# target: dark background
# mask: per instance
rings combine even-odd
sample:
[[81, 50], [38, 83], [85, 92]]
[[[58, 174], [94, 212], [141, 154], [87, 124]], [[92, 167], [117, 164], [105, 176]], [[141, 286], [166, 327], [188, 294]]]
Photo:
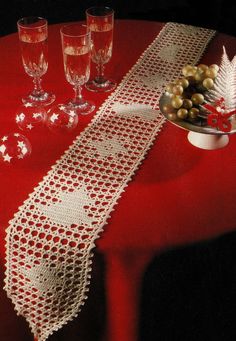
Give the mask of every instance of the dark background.
[[4, 35], [16, 31], [16, 21], [20, 18], [24, 16], [34, 15], [46, 17], [50, 23], [55, 23], [59, 22], [80, 20], [85, 18], [84, 12], [86, 8], [96, 5], [106, 5], [114, 8], [116, 14], [116, 18], [125, 19], [136, 19], [160, 21], [173, 21], [202, 26], [215, 29], [221, 32], [230, 34], [236, 36], [236, 4], [232, 1], [231, 5], [228, 0], [217, 0], [213, 1], [201, 0], [196, 1], [181, 0], [177, 1], [171, 0], [106, 0], [101, 1], [97, 0], [1, 0], [0, 7], [0, 16], [1, 20], [0, 27], [0, 35]]

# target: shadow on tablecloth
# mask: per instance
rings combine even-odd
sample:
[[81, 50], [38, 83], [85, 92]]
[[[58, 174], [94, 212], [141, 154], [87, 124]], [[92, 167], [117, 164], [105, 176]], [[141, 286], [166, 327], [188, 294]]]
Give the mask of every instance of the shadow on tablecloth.
[[139, 341], [190, 341], [236, 341], [236, 232], [234, 232], [210, 241], [196, 244], [180, 248], [166, 252], [156, 257], [149, 266], [143, 279], [143, 283], [140, 324], [140, 337]]

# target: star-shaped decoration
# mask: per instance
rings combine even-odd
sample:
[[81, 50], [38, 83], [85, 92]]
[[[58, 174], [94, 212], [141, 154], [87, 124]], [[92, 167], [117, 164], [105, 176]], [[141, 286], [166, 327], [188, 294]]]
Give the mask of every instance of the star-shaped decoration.
[[24, 106], [27, 107], [31, 107], [33, 105], [30, 103], [25, 103]]
[[24, 120], [25, 116], [25, 114], [23, 113], [18, 114], [20, 115], [16, 115], [16, 121], [17, 123]]
[[3, 154], [3, 158], [5, 162], [9, 162], [9, 164], [12, 158], [9, 154], [5, 154], [4, 156]]
[[58, 108], [63, 111], [67, 108], [66, 107], [65, 105], [59, 105]]
[[60, 193], [59, 198], [60, 201], [49, 206], [39, 205], [39, 207], [42, 212], [42, 214], [51, 219], [53, 222], [67, 226], [69, 226], [72, 224], [82, 224], [89, 225], [93, 222], [93, 217], [89, 216], [87, 212], [84, 208], [86, 206], [94, 206], [94, 200], [90, 198], [88, 192], [83, 187], [78, 190], [69, 193], [63, 192]]
[[95, 142], [94, 146], [101, 157], [114, 156], [116, 157], [118, 153], [127, 153], [127, 150], [120, 142], [116, 137], [108, 138], [104, 137], [104, 140]]
[[33, 125], [32, 124], [28, 124], [27, 127], [27, 129], [31, 130], [32, 128], [33, 130]]
[[3, 155], [5, 153], [6, 147], [3, 143], [0, 147], [0, 151]]
[[73, 117], [77, 115], [76, 114], [74, 110], [70, 110], [69, 113], [69, 115]]
[[28, 261], [30, 265], [30, 268], [26, 268], [22, 267], [19, 272], [21, 272], [22, 273], [24, 277], [28, 278], [29, 282], [25, 282], [25, 285], [31, 287], [37, 288], [40, 292], [42, 294], [54, 291], [55, 286], [63, 284], [62, 283], [63, 279], [58, 276], [57, 274], [62, 271], [61, 265], [57, 265], [56, 268], [52, 268], [48, 263], [41, 260], [41, 264], [31, 264], [32, 260], [26, 258], [27, 262]]
[[24, 157], [24, 155], [22, 154], [20, 154], [16, 157], [19, 159], [23, 159]]
[[176, 44], [172, 44], [170, 45], [166, 45], [162, 47], [158, 54], [161, 59], [167, 62], [174, 62], [178, 60], [177, 56], [183, 48], [182, 46]]
[[24, 146], [25, 147], [21, 148], [21, 151], [23, 155], [27, 154], [28, 151], [26, 147]]
[[21, 135], [18, 133], [14, 133], [15, 138], [16, 137], [19, 137]]
[[22, 141], [18, 141], [17, 145], [19, 146], [17, 147], [24, 148], [25, 148], [25, 143]]
[[7, 141], [8, 137], [9, 136], [2, 136], [4, 137], [0, 140], [4, 141], [2, 142]]
[[112, 107], [115, 112], [121, 117], [128, 118], [138, 118], [142, 119], [146, 121], [150, 121], [156, 119], [159, 114], [159, 112], [148, 105], [136, 103], [127, 104], [123, 104], [118, 102], [116, 102]]
[[185, 35], [191, 35], [189, 36], [194, 35], [192, 36], [196, 35], [197, 35], [201, 33], [201, 28], [199, 28], [192, 26], [181, 25], [178, 27], [176, 27], [176, 30]]
[[74, 119], [75, 118], [71, 117], [69, 119], [69, 123], [71, 126], [74, 122]]
[[155, 89], [166, 84], [167, 80], [165, 76], [160, 73], [156, 73], [158, 74], [152, 75], [139, 76], [139, 81], [146, 86], [151, 88]]
[[50, 117], [50, 121], [54, 123], [58, 118], [59, 115], [55, 113], [52, 113], [54, 114]]
[[43, 116], [39, 113], [33, 113], [33, 118], [38, 119], [36, 118]]

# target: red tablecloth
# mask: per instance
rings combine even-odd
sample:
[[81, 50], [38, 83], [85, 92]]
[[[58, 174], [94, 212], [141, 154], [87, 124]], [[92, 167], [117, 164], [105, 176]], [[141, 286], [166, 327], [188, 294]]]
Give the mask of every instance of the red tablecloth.
[[[102, 236], [97, 242], [97, 250], [104, 255], [106, 267], [107, 324], [108, 326], [107, 341], [136, 341], [136, 327], [139, 281], [143, 271], [153, 254], [166, 248], [210, 238], [232, 230], [236, 227], [235, 216], [236, 183], [235, 178], [236, 171], [235, 136], [231, 136], [229, 145], [225, 148], [212, 151], [201, 150], [192, 146], [186, 139], [186, 132], [167, 122], [142, 165], [117, 205]], [[70, 134], [56, 135], [44, 128], [25, 134], [31, 141], [33, 149], [31, 157], [13, 166], [4, 164], [0, 164], [0, 246], [1, 278], [4, 267], [4, 244], [5, 230], [10, 219], [45, 174], [92, 118], [92, 115], [81, 117], [77, 130]], [[19, 50], [17, 33], [0, 39], [0, 136], [12, 132], [19, 132], [14, 119], [16, 110], [21, 103], [21, 97], [31, 89], [32, 82], [23, 70]], [[163, 26], [161, 23], [140, 21], [117, 20], [115, 25], [114, 50], [111, 62], [107, 65], [106, 72], [119, 82]], [[54, 92], [57, 96], [56, 103], [62, 103], [72, 95], [71, 86], [66, 82], [63, 69], [59, 29], [61, 25], [52, 25], [49, 29], [49, 70], [43, 78], [43, 87]], [[5, 293], [1, 288], [0, 297], [0, 341], [26, 341], [32, 339], [25, 321], [16, 316], [11, 303], [6, 297]], [[231, 58], [236, 53], [236, 38], [218, 33], [209, 46], [202, 60], [205, 64], [219, 63], [223, 44]], [[95, 94], [84, 90], [84, 96], [93, 100], [98, 108], [109, 94]]]

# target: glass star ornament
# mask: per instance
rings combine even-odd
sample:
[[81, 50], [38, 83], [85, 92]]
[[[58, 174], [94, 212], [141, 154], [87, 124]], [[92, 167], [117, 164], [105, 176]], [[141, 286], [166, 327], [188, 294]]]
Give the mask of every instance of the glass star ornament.
[[26, 131], [30, 131], [37, 127], [40, 127], [44, 125], [46, 117], [46, 111], [44, 107], [31, 105], [28, 103], [22, 105], [17, 109], [16, 113], [15, 120], [17, 124], [20, 129]]
[[24, 135], [17, 133], [11, 133], [9, 134], [4, 136], [0, 138], [0, 161], [5, 162], [3, 163], [9, 164], [27, 157], [31, 154], [32, 149], [31, 145], [29, 141]]
[[47, 113], [46, 122], [46, 126], [52, 131], [57, 133], [64, 132], [69, 132], [73, 130], [77, 127], [78, 121], [78, 116], [74, 110], [67, 110], [66, 106], [62, 104], [58, 104], [49, 109]]

